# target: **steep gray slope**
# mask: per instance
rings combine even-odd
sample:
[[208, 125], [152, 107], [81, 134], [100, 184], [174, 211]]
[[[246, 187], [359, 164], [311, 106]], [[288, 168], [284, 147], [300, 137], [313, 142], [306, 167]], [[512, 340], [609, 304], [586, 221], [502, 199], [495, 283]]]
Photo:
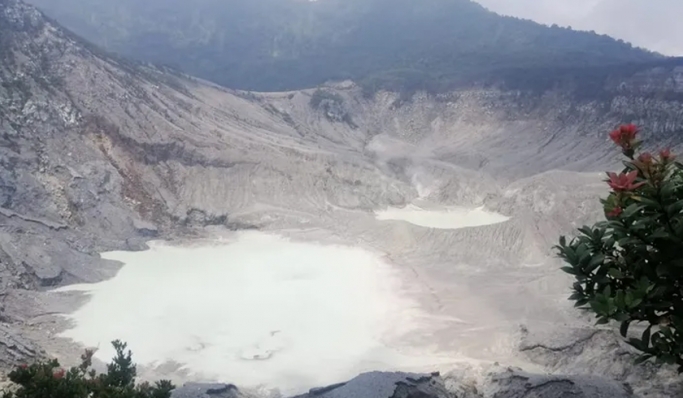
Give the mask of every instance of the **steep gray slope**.
[[[0, 274], [2, 285], [2, 366], [7, 366], [40, 353], [42, 347], [52, 354], [60, 350], [51, 339], [57, 327], [52, 313], [67, 311], [74, 303], [45, 303], [41, 290], [70, 283], [99, 281], [112, 276], [119, 265], [100, 260], [98, 253], [114, 249], [139, 250], [150, 237], [185, 239], [209, 233], [203, 227], [254, 228], [288, 234], [298, 239], [327, 239], [379, 250], [411, 277], [422, 305], [437, 316], [425, 324], [431, 334], [414, 334], [415, 344], [432, 344], [490, 362], [512, 354], [486, 346], [500, 336], [521, 346], [528, 362], [558, 373], [606, 373], [618, 380], [632, 382], [638, 391], [651, 387], [668, 388], [666, 371], [659, 381], [647, 381], [650, 370], [605, 358], [603, 341], [582, 335], [588, 327], [563, 301], [568, 280], [559, 273], [549, 251], [557, 236], [601, 216], [596, 198], [605, 192], [598, 171], [614, 162], [604, 132], [619, 122], [630, 121], [643, 125], [654, 145], [679, 144], [683, 125], [683, 68], [645, 70], [608, 88], [616, 94], [609, 102], [580, 102], [557, 91], [532, 98], [517, 92], [470, 90], [438, 96], [418, 95], [406, 102], [397, 94], [382, 92], [369, 99], [351, 82], [324, 87], [315, 102], [316, 90], [264, 94], [231, 91], [107, 56], [49, 22], [33, 8], [15, 0], [0, 0], [0, 124], [2, 144], [0, 148]], [[485, 206], [512, 218], [509, 222], [474, 229], [434, 230], [399, 222], [377, 223], [372, 212], [390, 206], [402, 206], [418, 199], [429, 205]], [[459, 316], [488, 326], [480, 331], [447, 320]], [[556, 344], [564, 338], [578, 353], [558, 356]], [[570, 324], [570, 334], [559, 336], [552, 324]], [[620, 348], [614, 354], [627, 359], [631, 354]]]

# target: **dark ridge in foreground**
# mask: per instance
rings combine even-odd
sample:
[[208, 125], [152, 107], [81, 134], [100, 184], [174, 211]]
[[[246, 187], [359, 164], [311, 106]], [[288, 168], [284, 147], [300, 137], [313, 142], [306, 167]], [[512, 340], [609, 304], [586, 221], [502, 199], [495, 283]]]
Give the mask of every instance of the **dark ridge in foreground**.
[[[490, 384], [486, 386], [467, 385], [452, 376], [442, 377], [439, 373], [427, 374], [370, 372], [363, 374], [347, 382], [325, 387], [312, 389], [307, 393], [291, 398], [558, 398], [562, 397], [583, 398], [629, 398], [634, 396], [629, 387], [596, 377], [573, 377], [533, 375], [509, 369], [505, 371], [489, 375]], [[189, 384], [174, 391], [172, 398], [247, 398], [251, 396], [232, 385], [216, 384]]]

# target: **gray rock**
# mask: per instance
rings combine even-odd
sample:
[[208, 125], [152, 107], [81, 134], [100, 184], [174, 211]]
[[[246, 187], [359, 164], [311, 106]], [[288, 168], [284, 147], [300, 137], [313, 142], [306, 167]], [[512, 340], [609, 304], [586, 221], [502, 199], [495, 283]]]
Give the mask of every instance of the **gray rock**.
[[[442, 377], [437, 373], [429, 374], [418, 374], [398, 372], [371, 372], [360, 375], [349, 381], [324, 387], [314, 388], [307, 393], [291, 398], [632, 398], [636, 396], [627, 384], [615, 382], [601, 377], [585, 376], [566, 376], [530, 374], [517, 369], [506, 369], [492, 372], [477, 386], [462, 383], [460, 377], [453, 374]], [[190, 383], [174, 391], [172, 398], [244, 398], [251, 396], [240, 391], [236, 386], [229, 384], [210, 384]]]
[[393, 373], [375, 372], [369, 372], [361, 375], [347, 382], [334, 385], [328, 387], [312, 389], [306, 394], [294, 398], [456, 398], [454, 394], [447, 390], [439, 374], [417, 374], [397, 372]]
[[535, 375], [513, 370], [505, 373], [496, 375], [491, 378], [491, 385], [487, 387], [488, 393], [484, 396], [494, 398], [603, 398], [627, 398], [634, 397], [633, 393], [629, 386], [598, 377], [582, 376], [569, 376]]
[[171, 396], [173, 398], [241, 398], [243, 396], [235, 386], [230, 384], [211, 384], [189, 383], [181, 387], [174, 390]]
[[146, 239], [140, 238], [130, 238], [126, 240], [126, 245], [125, 249], [128, 251], [144, 251], [149, 249]]
[[483, 384], [476, 387], [471, 385], [463, 386], [460, 380], [454, 380], [450, 375], [443, 378], [437, 373], [431, 374], [390, 373], [374, 372], [363, 374], [347, 382], [322, 388], [313, 389], [308, 393], [293, 398], [570, 398], [629, 398], [634, 396], [629, 386], [602, 378], [585, 376], [571, 377], [529, 374], [521, 371], [508, 369], [502, 372], [494, 372], [487, 377]]
[[30, 341], [28, 341], [21, 336], [19, 331], [14, 329], [11, 324], [0, 323], [0, 367], [8, 368], [32, 361], [42, 356], [44, 353]]
[[148, 238], [153, 238], [159, 236], [159, 231], [157, 227], [152, 223], [137, 219], [133, 220], [133, 225], [136, 231], [140, 236]]
[[[665, 397], [681, 395], [683, 391], [683, 383], [673, 366], [659, 366], [652, 362], [648, 362], [638, 365], [634, 363], [640, 354], [621, 337], [617, 331], [591, 328], [565, 328], [557, 330], [537, 328], [534, 333], [523, 331], [520, 348], [521, 352], [535, 363], [542, 364], [549, 372], [573, 375], [599, 375], [603, 378], [629, 384], [637, 395], [646, 395], [650, 397]], [[633, 325], [631, 329], [633, 336], [640, 336], [642, 325]]]

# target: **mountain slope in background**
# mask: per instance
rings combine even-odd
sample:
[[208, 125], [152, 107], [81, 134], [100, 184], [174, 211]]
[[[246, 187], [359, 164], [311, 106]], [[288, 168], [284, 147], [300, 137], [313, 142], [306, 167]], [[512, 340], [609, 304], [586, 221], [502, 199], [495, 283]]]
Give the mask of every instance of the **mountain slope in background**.
[[642, 67], [642, 63], [667, 65], [668, 59], [602, 35], [540, 25], [530, 21], [500, 16], [469, 0], [329, 0], [321, 1], [273, 0], [200, 0], [191, 2], [159, 0], [138, 1], [72, 0], [30, 0], [70, 29], [109, 50], [138, 59], [171, 66], [231, 88], [261, 91], [279, 91], [314, 87], [327, 81], [349, 79], [361, 83], [368, 92], [385, 89], [411, 93], [417, 90], [443, 92], [454, 88], [493, 84], [511, 88], [542, 91], [559, 85], [583, 95], [598, 95], [609, 76], [625, 72], [622, 77]]

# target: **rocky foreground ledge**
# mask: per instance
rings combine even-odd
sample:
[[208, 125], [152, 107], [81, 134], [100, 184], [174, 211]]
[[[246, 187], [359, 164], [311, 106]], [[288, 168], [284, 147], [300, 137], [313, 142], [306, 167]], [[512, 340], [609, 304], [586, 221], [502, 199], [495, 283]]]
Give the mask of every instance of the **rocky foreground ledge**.
[[[623, 398], [635, 396], [628, 385], [596, 377], [577, 376], [567, 377], [544, 375], [533, 375], [509, 368], [507, 371], [489, 375], [486, 383], [480, 386], [464, 383], [452, 375], [443, 376], [438, 373], [427, 374], [370, 372], [363, 374], [347, 382], [320, 388], [315, 388], [304, 394], [291, 398], [571, 398]], [[188, 384], [174, 391], [172, 398], [255, 398], [256, 396], [242, 391], [232, 384]]]

